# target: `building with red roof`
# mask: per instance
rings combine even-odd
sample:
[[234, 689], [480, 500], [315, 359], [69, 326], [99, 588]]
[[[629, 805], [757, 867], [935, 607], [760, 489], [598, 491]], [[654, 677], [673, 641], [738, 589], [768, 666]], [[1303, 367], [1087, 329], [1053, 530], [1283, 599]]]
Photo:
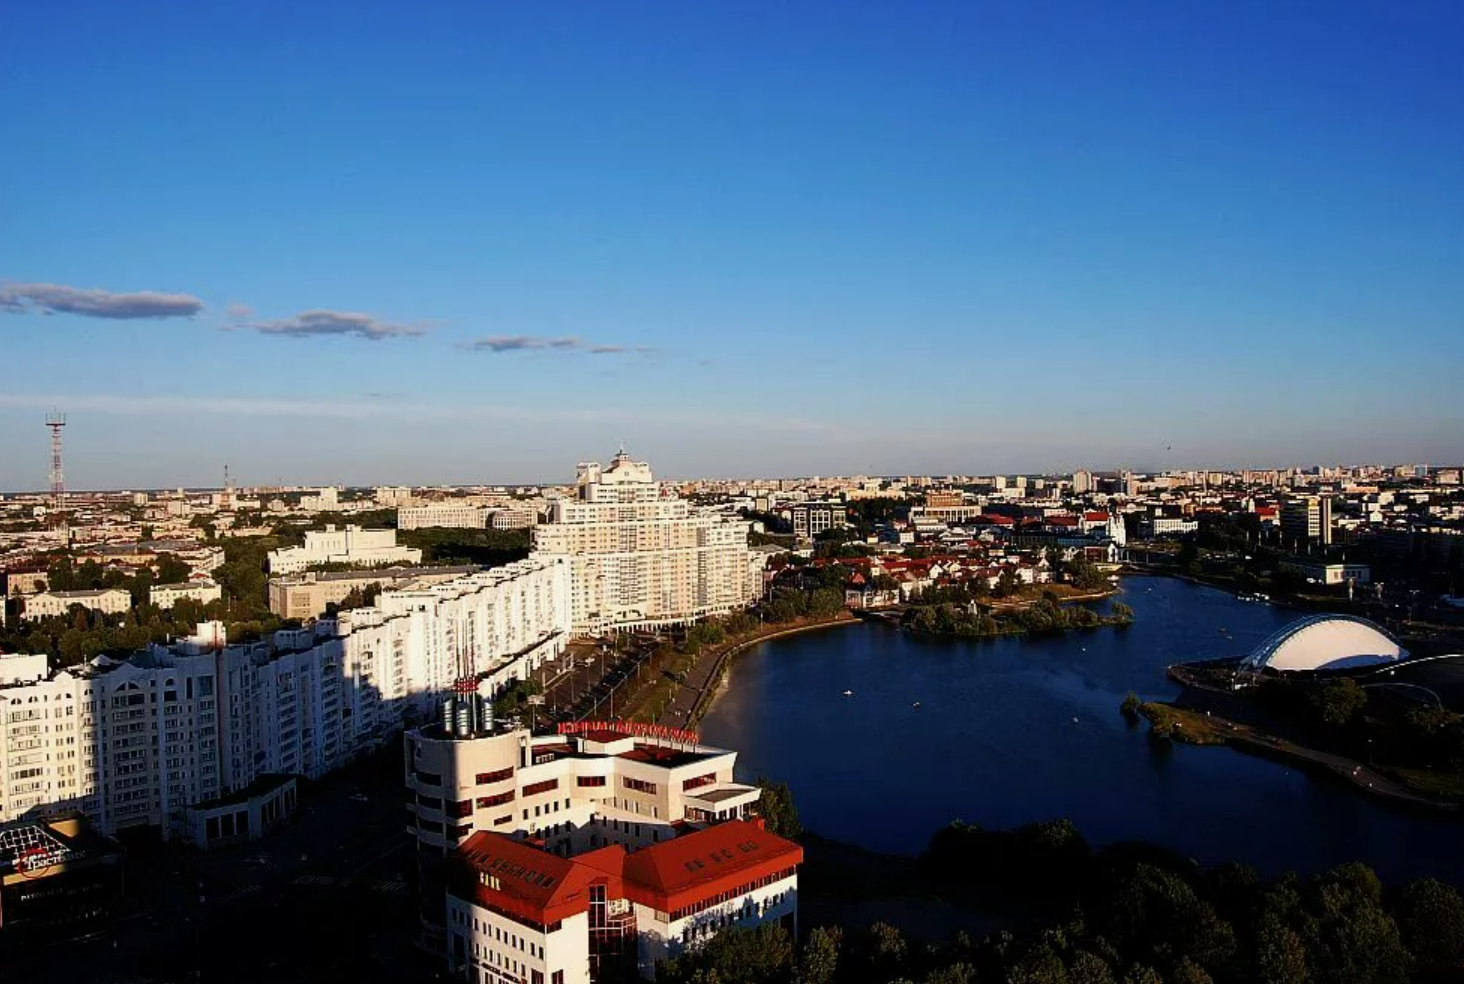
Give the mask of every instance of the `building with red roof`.
[[656, 963], [701, 945], [722, 929], [780, 922], [796, 933], [797, 869], [804, 857], [801, 846], [768, 832], [760, 821], [731, 820], [631, 852], [617, 844], [568, 858], [501, 834], [480, 830], [460, 847], [454, 859], [446, 908], [451, 969], [480, 984], [587, 984], [639, 976], [653, 980]]

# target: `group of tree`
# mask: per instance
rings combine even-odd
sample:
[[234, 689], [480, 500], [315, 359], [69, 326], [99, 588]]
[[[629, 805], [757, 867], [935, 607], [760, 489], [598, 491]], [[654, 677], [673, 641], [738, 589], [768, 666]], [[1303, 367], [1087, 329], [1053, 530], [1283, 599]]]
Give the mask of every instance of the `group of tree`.
[[936, 835], [922, 860], [922, 876], [934, 891], [978, 899], [1035, 928], [1017, 933], [999, 930], [978, 941], [963, 932], [943, 946], [907, 939], [898, 928], [881, 922], [856, 932], [835, 925], [815, 928], [799, 943], [779, 924], [723, 931], [701, 948], [659, 965], [657, 979], [665, 984], [1250, 984], [1400, 984], [1411, 980], [1452, 980], [1464, 965], [1464, 901], [1453, 887], [1425, 878], [1389, 894], [1366, 865], [1350, 863], [1309, 878], [1287, 875], [1268, 881], [1243, 864], [1204, 869], [1186, 859], [1145, 845], [1121, 845], [1094, 851], [1069, 822], [1061, 821], [996, 833], [958, 823]]
[[1127, 625], [1133, 621], [1132, 608], [1116, 602], [1105, 616], [1081, 604], [1063, 604], [1051, 593], [1023, 608], [1000, 612], [973, 599], [962, 604], [953, 599], [959, 592], [953, 589], [935, 589], [927, 592], [905, 612], [902, 624], [911, 632], [919, 635], [979, 638], [1010, 634], [1046, 634], [1111, 625]]

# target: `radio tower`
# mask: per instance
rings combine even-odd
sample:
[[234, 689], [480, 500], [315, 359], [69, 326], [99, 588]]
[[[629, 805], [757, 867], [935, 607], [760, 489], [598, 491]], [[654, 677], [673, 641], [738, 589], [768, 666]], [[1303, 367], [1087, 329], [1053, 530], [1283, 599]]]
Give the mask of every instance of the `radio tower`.
[[64, 413], [53, 411], [46, 416], [46, 424], [51, 432], [51, 461], [50, 474], [52, 523], [58, 530], [65, 531], [64, 502], [65, 497], [62, 446], [62, 431], [66, 422]]

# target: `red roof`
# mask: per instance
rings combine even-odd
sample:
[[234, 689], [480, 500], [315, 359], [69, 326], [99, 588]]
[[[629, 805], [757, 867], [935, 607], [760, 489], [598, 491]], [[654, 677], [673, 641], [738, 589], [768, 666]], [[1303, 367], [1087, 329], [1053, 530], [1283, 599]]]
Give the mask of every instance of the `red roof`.
[[[600, 869], [606, 859], [598, 859], [595, 866], [564, 858], [503, 835], [479, 830], [459, 848], [457, 857], [473, 872], [472, 900], [482, 907], [500, 909], [532, 923], [549, 924], [587, 910], [589, 901], [588, 887], [594, 882], [607, 880], [606, 874]], [[613, 847], [606, 850], [623, 852], [623, 848]]]
[[625, 858], [625, 887], [630, 898], [666, 912], [686, 907], [765, 876], [799, 865], [803, 859], [803, 848], [766, 830], [761, 824], [748, 821], [729, 821], [634, 852]]
[[1078, 521], [1076, 517], [1065, 515], [1054, 515], [1047, 518], [1048, 525], [1055, 526], [1072, 527], [1077, 525]]
[[1086, 512], [1083, 517], [1086, 522], [1107, 522], [1110, 516], [1105, 512]]
[[546, 925], [588, 910], [590, 885], [605, 885], [608, 898], [628, 898], [667, 912], [688, 907], [801, 864], [804, 851], [799, 845], [766, 831], [760, 822], [730, 821], [691, 832], [629, 854], [616, 844], [567, 859], [500, 834], [479, 830], [457, 852], [460, 879], [453, 893], [482, 907], [498, 910], [530, 923]]

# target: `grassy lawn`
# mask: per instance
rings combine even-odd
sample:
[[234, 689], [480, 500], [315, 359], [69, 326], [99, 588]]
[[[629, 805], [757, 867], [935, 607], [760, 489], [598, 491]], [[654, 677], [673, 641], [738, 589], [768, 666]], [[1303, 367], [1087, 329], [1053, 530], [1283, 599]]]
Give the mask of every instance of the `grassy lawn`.
[[1202, 713], [1159, 702], [1147, 702], [1139, 706], [1139, 713], [1149, 721], [1153, 734], [1180, 742], [1199, 745], [1217, 745], [1226, 743], [1228, 728]]

